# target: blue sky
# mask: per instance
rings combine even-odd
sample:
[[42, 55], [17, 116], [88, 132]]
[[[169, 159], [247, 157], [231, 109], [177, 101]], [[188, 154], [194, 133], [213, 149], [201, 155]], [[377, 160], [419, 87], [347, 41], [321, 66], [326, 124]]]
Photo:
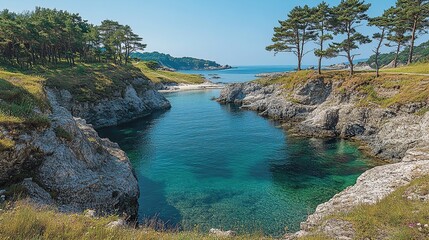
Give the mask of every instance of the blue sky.
[[[98, 24], [105, 19], [116, 20], [123, 24], [128, 24], [140, 35], [144, 38], [144, 42], [148, 44], [146, 51], [156, 51], [168, 53], [174, 56], [189, 56], [214, 60], [222, 64], [239, 65], [290, 65], [295, 64], [295, 56], [291, 54], [280, 54], [274, 57], [272, 53], [265, 51], [265, 46], [270, 44], [274, 26], [277, 26], [279, 19], [285, 19], [287, 14], [294, 6], [307, 4], [313, 7], [322, 1], [316, 0], [187, 0], [123, 0], [119, 1], [107, 0], [0, 0], [0, 7], [19, 12], [27, 10], [33, 10], [35, 6], [55, 8], [77, 13], [94, 24]], [[382, 14], [383, 10], [394, 5], [395, 0], [366, 0], [373, 5], [368, 13], [372, 17]], [[373, 43], [358, 50], [362, 57], [367, 57], [372, 54]], [[316, 64], [316, 58], [310, 53], [304, 58], [303, 63], [307, 65]], [[372, 35], [374, 29], [363, 26], [359, 30], [368, 35]], [[327, 0], [330, 5], [337, 5], [341, 0]], [[326, 61], [327, 64], [345, 60], [340, 58]], [[426, 36], [419, 39], [420, 42], [429, 38]], [[308, 44], [307, 49], [314, 48]]]

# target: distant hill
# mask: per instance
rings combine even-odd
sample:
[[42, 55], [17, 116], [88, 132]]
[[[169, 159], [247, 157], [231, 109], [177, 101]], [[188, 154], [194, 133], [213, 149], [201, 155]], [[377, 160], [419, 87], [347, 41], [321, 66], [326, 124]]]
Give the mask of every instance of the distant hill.
[[[427, 41], [414, 48], [414, 62], [428, 61], [429, 57], [429, 41]], [[381, 66], [385, 66], [389, 64], [394, 60], [395, 54], [394, 52], [390, 52], [392, 53], [388, 53], [380, 54], [379, 58], [380, 64]], [[398, 57], [398, 65], [402, 65], [407, 63], [409, 51], [409, 47], [407, 47], [401, 51]], [[373, 55], [368, 59], [367, 63], [373, 66], [375, 62], [375, 55]]]
[[157, 52], [153, 52], [147, 53], [149, 52], [141, 53], [137, 52], [131, 54], [131, 57], [145, 61], [155, 61], [166, 67], [171, 68], [177, 70], [206, 70], [223, 69], [232, 68], [227, 65], [223, 66], [219, 64], [214, 61], [200, 59], [188, 57], [183, 57], [179, 58], [173, 57], [170, 55]]

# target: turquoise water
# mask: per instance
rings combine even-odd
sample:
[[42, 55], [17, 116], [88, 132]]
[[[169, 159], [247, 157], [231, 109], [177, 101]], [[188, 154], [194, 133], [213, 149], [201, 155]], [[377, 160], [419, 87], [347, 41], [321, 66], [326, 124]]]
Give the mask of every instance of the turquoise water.
[[[294, 70], [297, 66], [240, 66], [229, 69], [223, 70], [212, 70], [208, 71], [202, 70], [192, 70], [182, 71], [180, 72], [191, 74], [200, 74], [204, 75], [206, 79], [215, 82], [229, 83], [236, 82], [244, 82], [256, 79], [255, 75], [262, 73], [285, 72]], [[213, 79], [214, 74], [221, 78], [218, 79]]]
[[262, 231], [266, 234], [278, 236], [283, 233], [286, 227], [291, 231], [298, 230], [300, 222], [320, 204], [348, 186], [352, 185], [358, 176], [369, 167], [369, 161], [363, 157], [356, 147], [345, 141], [337, 140], [297, 138], [287, 135], [275, 122], [265, 119], [250, 111], [244, 111], [233, 105], [221, 105], [209, 99], [219, 95], [219, 90], [202, 91], [181, 93], [173, 93], [166, 95], [173, 105], [171, 110], [153, 115], [124, 125], [100, 130], [100, 135], [116, 142], [126, 151], [135, 169], [140, 185], [141, 192], [139, 214], [140, 219], [156, 216], [170, 226], [179, 226], [183, 229], [199, 229], [206, 231], [210, 228], [232, 229], [242, 232]]

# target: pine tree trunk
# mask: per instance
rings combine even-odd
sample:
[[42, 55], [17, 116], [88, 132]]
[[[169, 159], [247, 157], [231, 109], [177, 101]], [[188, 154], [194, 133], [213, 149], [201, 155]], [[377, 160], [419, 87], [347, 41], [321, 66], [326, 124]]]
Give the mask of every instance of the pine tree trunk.
[[353, 76], [354, 74], [354, 69], [353, 60], [351, 56], [350, 51], [347, 52], [347, 57], [349, 62], [350, 68], [350, 76]]
[[414, 61], [413, 60], [414, 47], [416, 35], [417, 25], [417, 21], [415, 18], [412, 31], [411, 42], [409, 55], [407, 64], [409, 65], [410, 64]]
[[323, 57], [319, 57], [318, 68], [318, 74], [321, 74], [322, 58]]
[[397, 63], [400, 50], [401, 45], [398, 43], [397, 49], [395, 54], [394, 63], [394, 68], [397, 68]]

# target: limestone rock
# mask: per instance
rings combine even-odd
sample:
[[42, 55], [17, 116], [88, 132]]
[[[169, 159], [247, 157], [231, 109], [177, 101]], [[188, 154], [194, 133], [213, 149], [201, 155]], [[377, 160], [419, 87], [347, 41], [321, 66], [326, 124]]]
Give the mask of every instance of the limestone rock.
[[86, 217], [91, 218], [95, 218], [96, 216], [96, 211], [94, 210], [89, 209], [85, 211], [84, 214]]
[[119, 219], [120, 220], [110, 222], [107, 226], [107, 228], [113, 229], [118, 228], [125, 228], [127, 225], [125, 220]]
[[90, 124], [97, 128], [117, 125], [121, 123], [127, 122], [152, 113], [153, 111], [169, 109], [171, 106], [167, 99], [163, 95], [156, 91], [154, 86], [152, 86], [143, 79], [135, 79], [130, 82], [126, 88], [113, 93], [111, 98], [92, 102], [81, 102], [74, 99], [70, 92], [63, 90], [50, 90], [55, 94], [60, 105], [64, 107], [71, 112], [74, 117], [78, 117], [86, 120]]
[[219, 229], [213, 228], [211, 228], [209, 232], [211, 234], [218, 237], [233, 237], [237, 235], [235, 231], [230, 230], [226, 231], [223, 231]]

